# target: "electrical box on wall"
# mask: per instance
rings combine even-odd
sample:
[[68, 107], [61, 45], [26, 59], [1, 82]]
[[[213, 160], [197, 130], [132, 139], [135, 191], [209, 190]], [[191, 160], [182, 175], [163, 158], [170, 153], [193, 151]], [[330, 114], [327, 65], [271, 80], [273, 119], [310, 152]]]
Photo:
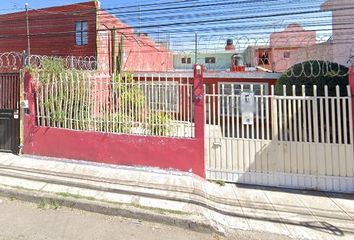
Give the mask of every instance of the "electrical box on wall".
[[30, 108], [29, 107], [29, 105], [28, 100], [22, 100], [21, 103], [21, 108], [26, 109]]

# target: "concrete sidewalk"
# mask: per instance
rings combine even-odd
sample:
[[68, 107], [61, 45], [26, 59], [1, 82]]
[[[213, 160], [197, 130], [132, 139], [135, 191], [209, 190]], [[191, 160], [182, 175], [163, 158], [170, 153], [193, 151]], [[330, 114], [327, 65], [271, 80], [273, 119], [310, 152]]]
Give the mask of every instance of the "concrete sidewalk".
[[233, 184], [220, 185], [206, 181], [192, 174], [148, 168], [136, 168], [83, 162], [67, 160], [36, 158], [0, 153], [0, 194], [8, 196], [16, 196], [30, 201], [34, 198], [55, 198], [67, 203], [81, 202], [74, 207], [110, 214], [144, 217], [149, 220], [184, 226], [204, 231], [210, 227], [226, 234], [232, 234], [233, 230], [238, 229], [250, 231], [265, 232], [297, 239], [354, 239], [354, 196], [304, 191], [284, 190], [248, 186], [237, 186]]

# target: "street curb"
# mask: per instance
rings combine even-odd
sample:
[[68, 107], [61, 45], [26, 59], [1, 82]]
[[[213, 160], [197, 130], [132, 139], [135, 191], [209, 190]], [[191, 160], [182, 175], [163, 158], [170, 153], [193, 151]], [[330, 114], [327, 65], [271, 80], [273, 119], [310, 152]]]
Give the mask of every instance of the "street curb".
[[23, 189], [20, 190], [9, 187], [0, 187], [0, 196], [8, 198], [13, 198], [17, 200], [39, 204], [44, 201], [48, 203], [57, 203], [63, 207], [72, 208], [85, 211], [112, 216], [118, 216], [126, 218], [135, 219], [179, 227], [181, 228], [203, 233], [216, 233], [221, 235], [225, 234], [212, 226], [205, 221], [192, 219], [189, 214], [185, 216], [171, 213], [165, 214], [154, 212], [153, 209], [149, 210], [124, 204], [116, 204], [104, 202], [97, 200], [88, 200], [83, 198], [63, 197], [51, 193], [35, 191]]

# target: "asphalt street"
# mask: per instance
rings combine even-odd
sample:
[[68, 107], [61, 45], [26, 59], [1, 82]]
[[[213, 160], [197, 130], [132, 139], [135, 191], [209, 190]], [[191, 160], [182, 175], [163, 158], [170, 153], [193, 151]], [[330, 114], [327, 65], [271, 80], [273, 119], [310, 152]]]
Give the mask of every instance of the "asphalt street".
[[[178, 227], [142, 221], [138, 219], [128, 219], [116, 216], [109, 216], [73, 209], [62, 207], [58, 205], [44, 202], [36, 204], [0, 197], [0, 240], [89, 240], [112, 240], [116, 239], [129, 240], [166, 240], [184, 240], [188, 239], [193, 240], [208, 240], [245, 239], [249, 240], [254, 239], [269, 239], [271, 236], [258, 233], [241, 231], [227, 238], [216, 234], [194, 232], [187, 229], [182, 229]], [[277, 237], [272, 236], [272, 239], [281, 239]]]

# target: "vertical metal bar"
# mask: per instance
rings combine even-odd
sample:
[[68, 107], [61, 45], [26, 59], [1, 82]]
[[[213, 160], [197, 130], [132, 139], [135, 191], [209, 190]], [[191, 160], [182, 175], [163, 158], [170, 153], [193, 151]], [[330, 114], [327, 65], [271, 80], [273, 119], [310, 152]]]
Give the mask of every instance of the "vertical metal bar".
[[298, 125], [297, 125], [299, 121], [299, 115], [297, 107], [296, 92], [296, 88], [294, 84], [292, 87], [293, 104], [292, 102], [293, 108], [293, 119], [294, 135], [293, 134], [294, 138], [293, 141], [297, 141], [296, 142], [299, 140], [298, 137]]
[[270, 131], [272, 128], [270, 120], [270, 115], [269, 113], [271, 109], [270, 102], [269, 104], [270, 97], [271, 96], [267, 95], [265, 101], [266, 99], [266, 110], [265, 108], [266, 116], [266, 134], [267, 134], [266, 138], [267, 140], [271, 140]]
[[352, 95], [351, 91], [350, 86], [347, 86], [348, 102], [348, 112], [349, 128], [350, 129], [349, 136], [349, 144], [353, 145], [353, 131], [351, 131], [353, 128], [353, 123], [352, 106], [353, 108], [352, 104], [352, 100], [351, 102]]
[[234, 101], [236, 101], [234, 91], [234, 84], [231, 84], [231, 107], [230, 105], [231, 109], [231, 122], [232, 120], [231, 124], [232, 128], [231, 129], [232, 133], [230, 137], [235, 138], [235, 111], [237, 107], [236, 105], [235, 107], [236, 102]]
[[221, 84], [221, 89], [222, 89], [221, 93], [222, 95], [221, 100], [222, 98], [221, 105], [221, 109], [222, 125], [222, 137], [226, 137], [225, 132], [225, 116], [226, 112], [224, 107], [225, 105], [225, 97], [226, 95], [224, 89], [224, 84]]
[[[278, 100], [278, 112], [279, 110], [278, 118], [279, 116], [278, 120], [279, 130], [278, 135], [279, 135], [278, 137], [279, 141], [283, 141], [283, 133], [284, 129], [283, 128], [284, 124], [283, 117], [283, 109], [282, 105], [284, 97], [283, 95], [283, 98], [276, 99]], [[284, 94], [284, 90], [283, 88], [283, 92]]]
[[[261, 112], [261, 139], [264, 140], [265, 140], [265, 128], [269, 128], [268, 127], [268, 124], [267, 127], [265, 125], [264, 107], [265, 102], [264, 85], [262, 84], [260, 85], [261, 93], [261, 97], [260, 95], [261, 100], [260, 104], [261, 104], [260, 108]], [[258, 140], [258, 137], [257, 138]]]
[[318, 129], [320, 125], [318, 121], [318, 102], [317, 91], [317, 87], [315, 84], [313, 87], [313, 98], [312, 103], [313, 107], [312, 111], [313, 115], [313, 126], [314, 138], [314, 142], [317, 143], [319, 142], [319, 133]]
[[97, 106], [98, 108], [97, 103], [98, 105], [97, 100], [98, 100], [97, 97], [97, 83], [98, 75], [95, 75], [94, 80], [94, 89], [92, 99], [94, 107], [93, 108], [94, 124], [93, 122], [94, 126], [94, 130], [96, 133], [97, 129], [97, 119], [98, 111]]
[[[148, 92], [149, 90], [147, 83], [147, 76], [145, 73], [144, 78], [144, 85], [145, 97], [145, 101], [147, 101], [147, 104], [145, 104], [144, 108], [148, 108], [144, 115], [145, 115], [144, 120], [144, 129], [147, 129], [147, 127], [149, 124], [149, 117], [146, 113], [149, 111], [151, 111], [150, 104], [150, 96]], [[147, 134], [146, 130], [144, 130], [144, 134]]]
[[348, 133], [347, 129], [349, 129], [349, 132], [351, 132], [350, 129], [352, 128], [348, 128], [347, 115], [347, 108], [348, 110], [347, 100], [350, 101], [347, 98], [347, 97], [342, 96], [344, 97], [341, 97], [342, 104], [342, 108], [343, 124], [343, 128], [342, 126], [344, 136], [343, 137], [344, 139], [343, 144], [348, 144]]
[[307, 118], [308, 130], [309, 142], [311, 142], [312, 144], [313, 138], [312, 122], [313, 116], [312, 118], [311, 104], [312, 106], [311, 102], [312, 102], [314, 98], [313, 97], [309, 97], [307, 101]]
[[284, 95], [283, 102], [283, 116], [284, 114], [282, 121], [283, 122], [282, 135], [284, 136], [284, 140], [287, 141], [288, 141], [288, 129], [287, 108], [288, 102], [286, 96], [287, 96], [287, 92], [286, 85], [283, 85], [283, 97]]
[[324, 87], [325, 99], [325, 109], [326, 127], [326, 143], [330, 144], [329, 143], [331, 142], [330, 137], [330, 131], [331, 127], [330, 120], [330, 116], [329, 105], [330, 99], [328, 95], [328, 87], [326, 84]]
[[302, 85], [302, 93], [303, 99], [302, 103], [303, 113], [303, 125], [302, 127], [303, 131], [304, 141], [307, 142], [309, 141], [307, 135], [307, 125], [306, 108], [306, 94], [305, 87], [306, 86]]
[[325, 129], [326, 123], [324, 121], [324, 102], [325, 98], [321, 98], [323, 97], [319, 98], [320, 107], [319, 111], [320, 109], [320, 118], [319, 127], [318, 125], [320, 132], [320, 141], [323, 145], [325, 142], [325, 136], [324, 138], [325, 133]]
[[[241, 125], [241, 134], [240, 138], [248, 138], [248, 128], [246, 128], [247, 130], [246, 136], [245, 134], [245, 130], [244, 132], [245, 128], [244, 125], [242, 121], [242, 113], [240, 110]], [[241, 94], [243, 91], [243, 84], [241, 84]]]
[[338, 85], [336, 87], [336, 96], [337, 112], [337, 124], [338, 132], [337, 130], [338, 136], [338, 144], [342, 144], [342, 122], [341, 124], [342, 119], [341, 115], [340, 98], [340, 89]]

